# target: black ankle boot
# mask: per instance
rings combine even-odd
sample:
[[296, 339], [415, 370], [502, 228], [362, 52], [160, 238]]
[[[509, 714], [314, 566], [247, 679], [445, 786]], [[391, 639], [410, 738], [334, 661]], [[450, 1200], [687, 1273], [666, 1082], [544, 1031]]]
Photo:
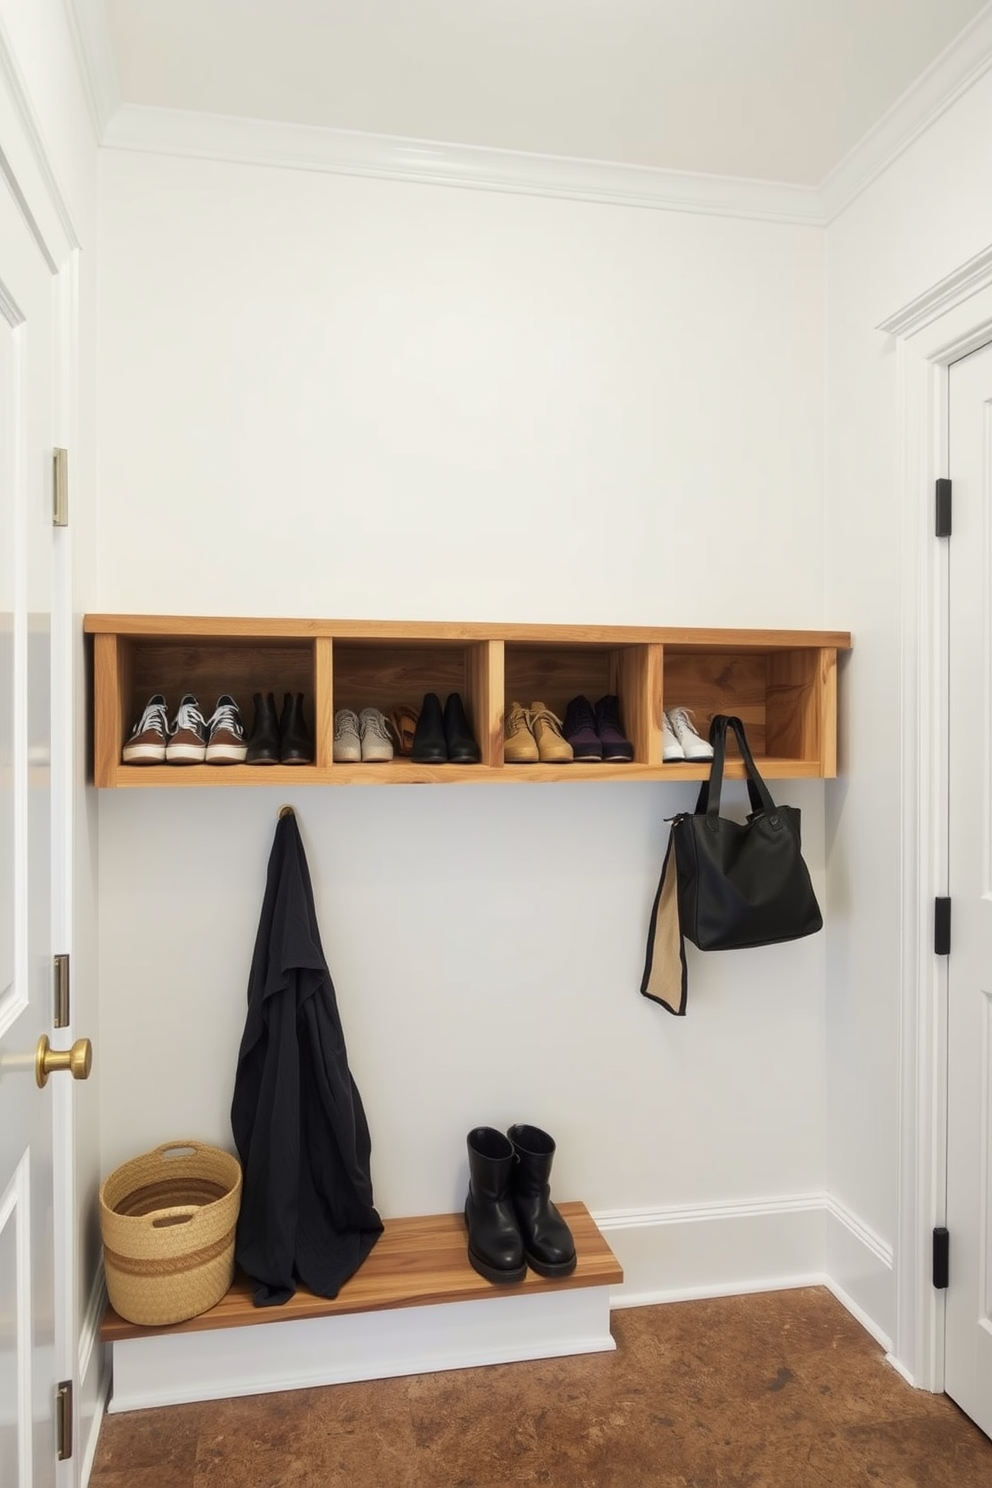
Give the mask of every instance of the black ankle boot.
[[448, 762], [448, 755], [443, 716], [439, 697], [434, 693], [427, 693], [424, 697], [419, 717], [415, 729], [410, 757], [414, 762], [435, 764]]
[[504, 1135], [492, 1128], [480, 1127], [468, 1133], [469, 1189], [465, 1207], [465, 1218], [468, 1231], [468, 1256], [471, 1266], [492, 1283], [518, 1283], [527, 1275], [523, 1244], [510, 1195], [511, 1172], [514, 1164], [513, 1146]]
[[253, 694], [254, 712], [254, 722], [247, 749], [246, 764], [278, 764], [280, 760], [280, 736], [273, 693]]
[[470, 725], [459, 693], [455, 692], [449, 695], [446, 701], [443, 716], [443, 725], [447, 748], [447, 758], [450, 763], [479, 763], [481, 759], [481, 752]]
[[314, 757], [312, 740], [304, 718], [302, 693], [286, 693], [279, 727], [280, 731], [280, 762], [284, 764], [312, 764]]
[[517, 1125], [509, 1128], [508, 1135], [514, 1154], [513, 1174], [511, 1187], [512, 1203], [520, 1229], [527, 1263], [540, 1275], [550, 1278], [566, 1277], [575, 1269], [577, 1258], [571, 1232], [550, 1197], [550, 1175], [556, 1144], [546, 1132], [529, 1125]]

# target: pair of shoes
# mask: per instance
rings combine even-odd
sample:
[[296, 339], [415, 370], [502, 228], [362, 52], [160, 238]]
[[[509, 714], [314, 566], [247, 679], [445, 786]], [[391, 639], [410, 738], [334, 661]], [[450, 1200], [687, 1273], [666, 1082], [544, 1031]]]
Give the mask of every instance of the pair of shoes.
[[439, 696], [434, 693], [426, 693], [415, 730], [411, 750], [411, 758], [414, 762], [431, 764], [446, 763], [475, 764], [481, 761], [481, 751], [469, 724], [460, 695], [456, 692], [449, 694], [442, 712]]
[[561, 720], [540, 701], [533, 702], [528, 710], [514, 700], [506, 713], [504, 736], [504, 763], [564, 763], [573, 760], [573, 748], [562, 735]]
[[701, 738], [693, 725], [691, 712], [684, 708], [674, 708], [662, 712], [663, 745], [663, 762], [681, 762], [710, 761], [713, 757], [713, 747]]
[[171, 724], [168, 720], [166, 700], [161, 692], [149, 699], [122, 749], [122, 763], [132, 765], [151, 765], [165, 763], [182, 765], [204, 763], [220, 765], [240, 763], [245, 760], [247, 748], [238, 705], [230, 695], [221, 695], [210, 718], [205, 720], [194, 694], [184, 694]]
[[335, 715], [333, 747], [333, 761], [338, 762], [385, 762], [393, 759], [394, 751], [385, 715], [378, 709], [367, 707], [360, 714], [351, 709], [339, 709]]
[[632, 762], [634, 753], [632, 743], [624, 734], [621, 723], [618, 696], [610, 694], [599, 699], [594, 710], [586, 696], [572, 698], [567, 707], [564, 725], [564, 737], [571, 744], [575, 760], [601, 760], [605, 762]]
[[314, 759], [313, 742], [304, 717], [304, 699], [302, 693], [285, 693], [281, 716], [277, 720], [275, 700], [271, 692], [253, 694], [254, 712], [253, 730], [248, 743], [246, 762], [252, 765], [290, 764], [295, 765], [312, 764]]
[[574, 1271], [577, 1259], [572, 1234], [550, 1197], [550, 1174], [556, 1143], [547, 1133], [531, 1125], [514, 1125], [504, 1135], [492, 1127], [477, 1127], [468, 1134], [469, 1188], [465, 1206], [469, 1262], [478, 1273], [495, 1284], [522, 1282], [528, 1265], [542, 1277], [562, 1278]]

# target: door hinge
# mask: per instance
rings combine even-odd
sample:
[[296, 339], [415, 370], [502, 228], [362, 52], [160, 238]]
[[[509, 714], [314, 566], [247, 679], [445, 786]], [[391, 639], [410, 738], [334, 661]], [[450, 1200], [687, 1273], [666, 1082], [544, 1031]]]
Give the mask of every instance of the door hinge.
[[951, 897], [936, 897], [934, 901], [934, 955], [949, 955], [951, 948]]
[[53, 525], [57, 527], [67, 527], [69, 522], [68, 509], [68, 450], [56, 446], [53, 450]]
[[949, 1284], [949, 1230], [943, 1226], [938, 1226], [933, 1229], [932, 1282], [934, 1289], [947, 1289]]
[[70, 1002], [70, 974], [69, 955], [65, 953], [55, 954], [53, 961], [54, 1004], [53, 1027], [58, 1028], [68, 1027], [71, 1021]]
[[73, 1382], [69, 1380], [58, 1383], [56, 1391], [56, 1428], [57, 1460], [62, 1461], [71, 1459], [73, 1450]]
[[938, 538], [951, 536], [952, 527], [952, 481], [948, 478], [938, 478], [936, 482], [935, 503], [935, 534]]

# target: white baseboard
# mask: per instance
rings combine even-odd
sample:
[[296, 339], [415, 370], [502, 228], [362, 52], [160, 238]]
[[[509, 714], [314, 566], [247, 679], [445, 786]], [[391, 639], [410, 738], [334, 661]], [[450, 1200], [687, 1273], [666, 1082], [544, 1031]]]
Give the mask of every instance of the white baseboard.
[[816, 1193], [748, 1202], [633, 1211], [599, 1211], [593, 1217], [624, 1270], [624, 1283], [611, 1292], [611, 1306], [626, 1307], [824, 1284], [885, 1348], [891, 1348], [889, 1319], [892, 1302], [892, 1252], [872, 1231], [829, 1195]]

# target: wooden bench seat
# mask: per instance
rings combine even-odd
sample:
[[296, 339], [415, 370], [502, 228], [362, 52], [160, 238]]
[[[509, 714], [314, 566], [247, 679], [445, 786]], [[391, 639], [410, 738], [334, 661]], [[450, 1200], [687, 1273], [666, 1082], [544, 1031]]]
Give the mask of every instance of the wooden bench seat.
[[240, 1275], [216, 1307], [187, 1321], [157, 1328], [129, 1323], [108, 1307], [99, 1333], [114, 1353], [114, 1410], [380, 1376], [609, 1348], [609, 1288], [623, 1281], [622, 1269], [582, 1202], [559, 1204], [576, 1240], [577, 1266], [571, 1277], [551, 1281], [529, 1271], [521, 1284], [493, 1286], [468, 1264], [464, 1221], [460, 1213], [389, 1220], [368, 1258], [333, 1300], [317, 1297], [302, 1288], [283, 1306], [255, 1308], [249, 1279]]

